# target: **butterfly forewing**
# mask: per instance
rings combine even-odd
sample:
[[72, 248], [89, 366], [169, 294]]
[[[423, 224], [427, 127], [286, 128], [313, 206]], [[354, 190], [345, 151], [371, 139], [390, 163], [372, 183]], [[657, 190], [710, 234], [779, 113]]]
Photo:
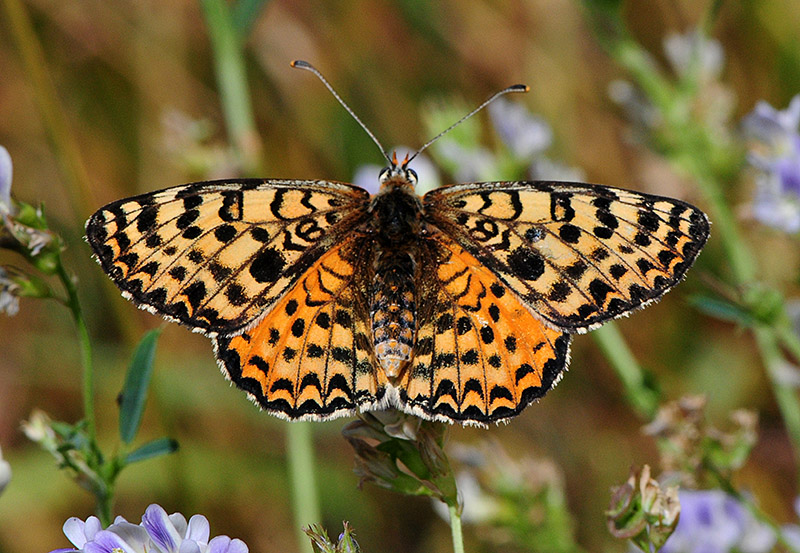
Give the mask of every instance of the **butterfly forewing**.
[[450, 235], [485, 267], [493, 271], [502, 282], [543, 320], [555, 328], [570, 332], [583, 332], [612, 318], [626, 314], [661, 296], [683, 277], [708, 238], [708, 220], [701, 211], [686, 203], [677, 200], [590, 184], [546, 182], [500, 182], [455, 185], [430, 192], [424, 197], [425, 213], [432, 223]]
[[325, 181], [286, 181], [253, 179], [196, 183], [114, 202], [96, 212], [87, 222], [87, 238], [103, 268], [120, 288], [139, 305], [211, 335], [238, 331], [276, 302], [326, 250], [364, 217], [369, 193], [350, 185]]

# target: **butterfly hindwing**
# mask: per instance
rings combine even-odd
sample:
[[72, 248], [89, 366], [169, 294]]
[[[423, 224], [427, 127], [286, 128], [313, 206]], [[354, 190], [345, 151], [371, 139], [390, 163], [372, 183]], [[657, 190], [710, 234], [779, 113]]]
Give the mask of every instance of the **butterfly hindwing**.
[[710, 226], [706, 217], [698, 208], [677, 200], [590, 184], [550, 182], [498, 182], [455, 185], [431, 191], [423, 199], [428, 218], [474, 256], [478, 263], [492, 270], [503, 283], [551, 326], [569, 332], [583, 332], [611, 319], [628, 313], [658, 298], [683, 278], [707, 239]]
[[246, 179], [189, 184], [114, 202], [97, 211], [87, 222], [87, 238], [103, 268], [127, 296], [140, 306], [211, 335], [233, 332], [243, 327], [276, 302], [326, 250], [359, 221], [366, 211], [368, 192], [350, 185], [326, 181], [289, 181]]
[[385, 382], [381, 371], [375, 371], [366, 312], [366, 302], [361, 291], [370, 269], [363, 265], [371, 246], [361, 237], [352, 234], [322, 255], [266, 314], [243, 333], [233, 336], [217, 336], [214, 340], [216, 354], [223, 373], [266, 410], [284, 418], [322, 420], [350, 414], [357, 408], [366, 410], [375, 405], [383, 395]]
[[427, 255], [421, 255], [420, 273], [426, 281], [421, 283], [419, 323], [413, 360], [401, 385], [405, 410], [425, 417], [480, 424], [511, 417], [551, 389], [560, 378], [568, 361], [569, 335], [546, 326], [530, 312], [492, 272], [478, 262], [475, 257], [446, 235], [438, 233], [428, 240]]

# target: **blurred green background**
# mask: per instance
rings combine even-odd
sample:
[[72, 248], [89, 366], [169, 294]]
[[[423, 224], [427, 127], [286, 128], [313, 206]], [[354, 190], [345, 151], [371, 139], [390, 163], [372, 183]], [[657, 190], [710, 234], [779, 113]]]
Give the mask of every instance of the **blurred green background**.
[[[548, 155], [583, 169], [590, 181], [678, 197], [703, 205], [695, 187], [632, 138], [624, 117], [608, 97], [608, 83], [625, 76], [597, 43], [580, 2], [567, 0], [385, 1], [312, 2], [304, 0], [270, 0], [256, 20], [246, 44], [247, 72], [260, 140], [251, 143], [264, 177], [350, 179], [359, 164], [381, 162], [381, 154], [318, 81], [288, 66], [296, 57], [314, 62], [385, 145], [419, 145], [428, 139], [419, 114], [428, 100], [461, 101], [474, 106], [500, 88], [519, 82], [529, 84], [531, 93], [512, 97], [552, 124], [556, 142]], [[67, 128], [90, 185], [84, 196], [70, 192], [6, 9], [0, 9], [0, 141], [14, 158], [14, 197], [45, 206], [52, 226], [67, 242], [66, 263], [76, 274], [96, 347], [99, 430], [103, 444], [115, 443], [117, 397], [131, 350], [143, 331], [162, 322], [121, 299], [94, 262], [82, 237], [84, 218], [108, 201], [205, 177], [238, 176], [226, 153], [226, 138], [208, 33], [199, 3], [192, 0], [25, 0]], [[157, 502], [170, 512], [201, 513], [210, 519], [213, 533], [242, 538], [255, 553], [296, 550], [285, 461], [284, 422], [261, 413], [219, 375], [208, 340], [175, 325], [166, 326], [158, 349], [154, 384], [145, 415], [144, 438], [167, 434], [181, 442], [179, 454], [129, 467], [120, 480], [115, 512], [137, 522], [148, 503]], [[670, 400], [688, 393], [708, 393], [710, 419], [721, 422], [737, 407], [758, 410], [760, 439], [750, 461], [737, 477], [780, 522], [792, 519], [792, 500], [796, 494], [792, 453], [750, 335], [701, 315], [686, 302], [723, 265], [712, 227], [712, 240], [685, 282], [658, 304], [618, 323], [634, 352]], [[60, 529], [66, 517], [91, 515], [93, 498], [56, 471], [51, 456], [26, 440], [18, 427], [35, 407], [68, 422], [81, 417], [79, 350], [68, 311], [43, 301], [22, 300], [19, 315], [0, 318], [0, 443], [15, 475], [0, 499], [0, 552], [40, 552], [68, 545]], [[632, 464], [658, 464], [655, 445], [624, 398], [619, 381], [590, 337], [580, 336], [574, 340], [571, 369], [556, 390], [507, 425], [488, 429], [451, 428], [449, 442], [475, 443], [490, 436], [513, 454], [550, 458], [562, 471], [577, 538], [587, 550], [623, 551], [627, 546], [608, 535], [603, 514], [613, 485], [623, 482]], [[424, 498], [403, 498], [368, 485], [358, 491], [350, 449], [339, 434], [346, 420], [314, 425], [324, 525], [336, 536], [343, 520], [350, 520], [365, 553], [450, 551], [449, 529]], [[736, 95], [736, 121], [761, 98], [782, 109], [800, 89], [800, 3], [793, 0], [724, 2], [711, 29], [727, 54], [723, 80]], [[633, 35], [661, 62], [666, 34], [690, 30], [705, 15], [710, 1], [649, 0], [624, 2], [624, 17]], [[797, 296], [798, 243], [743, 218], [744, 233], [759, 257], [762, 278]], [[729, 190], [732, 204], [745, 205], [751, 186], [746, 178]], [[201, 149], [186, 137], [195, 131], [207, 137]], [[8, 252], [0, 252], [0, 265], [21, 263]], [[477, 550], [469, 524], [465, 529], [468, 550]], [[184, 119], [205, 120], [199, 131]], [[487, 144], [498, 140], [487, 130]]]

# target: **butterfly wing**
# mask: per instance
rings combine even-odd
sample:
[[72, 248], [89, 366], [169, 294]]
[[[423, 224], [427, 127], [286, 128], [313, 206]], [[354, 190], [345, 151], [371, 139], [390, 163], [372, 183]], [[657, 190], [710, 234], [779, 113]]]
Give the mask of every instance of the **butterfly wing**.
[[682, 279], [708, 238], [709, 224], [705, 214], [683, 201], [602, 186], [579, 183], [542, 182], [498, 182], [455, 185], [431, 191], [423, 199], [427, 220], [450, 236], [482, 265], [491, 270], [506, 287], [541, 318], [554, 328], [569, 332], [585, 332], [610, 319], [624, 315], [658, 298]]
[[481, 263], [468, 251], [444, 233], [435, 233], [425, 241], [420, 255], [419, 322], [413, 360], [400, 387], [400, 402], [406, 411], [426, 418], [480, 424], [511, 417], [552, 388], [560, 378], [568, 362], [569, 334], [545, 326], [519, 301], [507, 284]]
[[224, 373], [253, 400], [271, 413], [292, 420], [304, 419], [323, 420], [351, 414], [358, 408], [364, 410], [374, 407], [384, 395], [385, 383], [382, 371], [374, 371], [375, 362], [371, 344], [367, 301], [362, 291], [371, 278], [370, 251], [372, 244], [368, 238], [353, 233], [340, 241], [316, 260], [292, 288], [266, 314], [243, 333], [235, 336], [217, 336], [214, 341], [218, 361]]
[[139, 306], [212, 336], [239, 332], [264, 311], [272, 307], [339, 238], [358, 225], [365, 215], [369, 194], [360, 188], [337, 182], [245, 179], [189, 184], [114, 202], [97, 211], [87, 222], [87, 239], [101, 265], [126, 296]]

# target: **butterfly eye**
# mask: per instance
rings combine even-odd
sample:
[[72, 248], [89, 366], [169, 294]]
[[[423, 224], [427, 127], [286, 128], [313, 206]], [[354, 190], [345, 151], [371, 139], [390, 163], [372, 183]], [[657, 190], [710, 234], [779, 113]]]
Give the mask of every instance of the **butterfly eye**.
[[379, 174], [379, 181], [382, 182], [386, 179], [389, 173], [389, 169], [388, 167], [382, 169]]
[[411, 183], [415, 185], [418, 181], [418, 177], [417, 173], [413, 170], [411, 169], [407, 169], [406, 172], [407, 178]]

